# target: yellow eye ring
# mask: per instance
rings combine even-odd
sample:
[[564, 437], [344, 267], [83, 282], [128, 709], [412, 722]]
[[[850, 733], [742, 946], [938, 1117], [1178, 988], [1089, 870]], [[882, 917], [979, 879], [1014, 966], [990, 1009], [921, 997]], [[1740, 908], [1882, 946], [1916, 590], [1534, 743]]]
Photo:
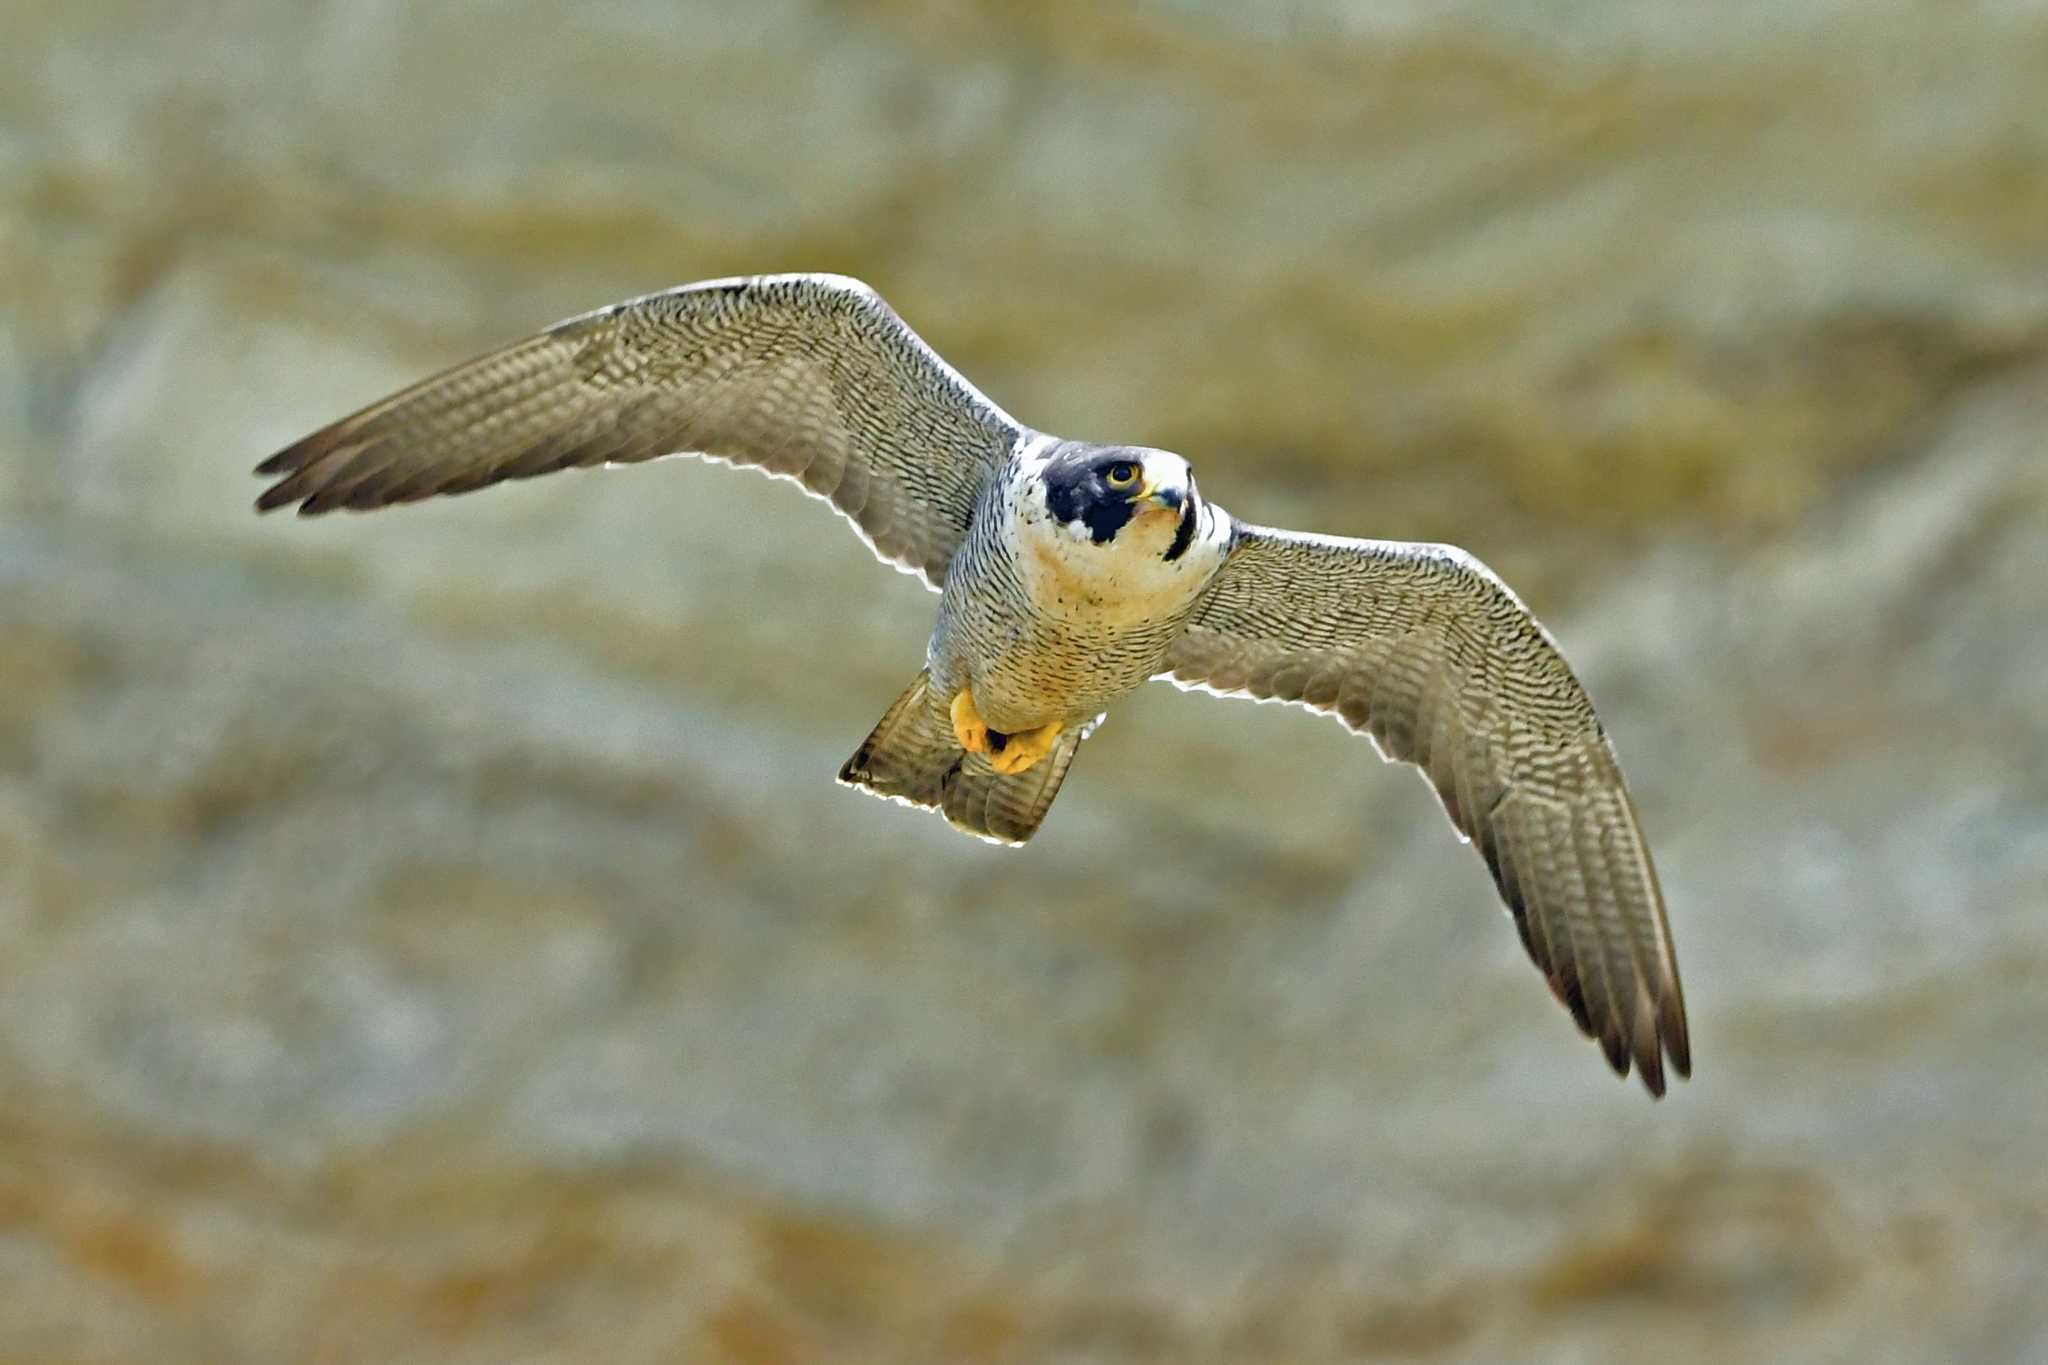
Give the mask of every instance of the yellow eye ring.
[[1107, 484], [1114, 489], [1128, 488], [1138, 481], [1138, 467], [1133, 463], [1125, 461], [1116, 463], [1110, 466], [1105, 476]]

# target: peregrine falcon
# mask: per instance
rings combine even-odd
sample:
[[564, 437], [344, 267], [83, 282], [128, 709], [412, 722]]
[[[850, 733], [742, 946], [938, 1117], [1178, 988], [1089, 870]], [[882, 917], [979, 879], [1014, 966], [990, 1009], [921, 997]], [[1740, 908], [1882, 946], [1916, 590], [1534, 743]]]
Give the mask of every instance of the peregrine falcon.
[[1634, 1067], [1653, 1096], [1690, 1069], [1687, 1021], [1661, 890], [1617, 760], [1589, 699], [1547, 632], [1487, 566], [1455, 547], [1304, 534], [1242, 522], [1200, 494], [1186, 459], [1163, 450], [1065, 439], [1018, 424], [939, 357], [868, 286], [843, 276], [794, 274], [699, 282], [599, 309], [430, 378], [298, 441], [257, 466], [275, 481], [256, 502], [260, 511], [296, 504], [300, 515], [375, 508], [581, 466], [624, 464], [683, 454], [764, 470], [832, 503], [878, 556], [941, 594], [923, 668], [838, 773], [842, 783], [942, 814], [961, 831], [1019, 845], [1039, 827], [1079, 748], [1108, 707], [1151, 678], [1222, 695], [1300, 703], [1369, 736], [1385, 758], [1414, 764], [1430, 782], [1462, 839], [1476, 843], [1527, 950], [1558, 998], [1622, 1077]]

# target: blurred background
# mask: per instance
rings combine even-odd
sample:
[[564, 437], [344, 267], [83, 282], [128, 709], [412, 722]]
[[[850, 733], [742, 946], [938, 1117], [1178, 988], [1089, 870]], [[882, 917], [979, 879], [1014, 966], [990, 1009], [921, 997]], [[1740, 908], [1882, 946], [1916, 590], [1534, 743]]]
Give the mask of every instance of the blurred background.
[[[2048, 1359], [2048, 8], [2030, 3], [1785, 0], [1687, 9], [1524, 3], [807, 4], [0, 3], [0, 1359], [46, 1361], [1169, 1362]], [[1000, 404], [1052, 431], [1177, 448], [1240, 515], [1325, 532], [1457, 541], [1498, 568], [1557, 632], [1617, 740], [1663, 872], [1691, 1006], [1698, 1075], [1659, 1105], [1613, 1078], [1555, 1005], [1423, 785], [1323, 719], [1155, 689], [1112, 716], [1030, 849], [1008, 853], [833, 785], [832, 774], [918, 665], [934, 602], [786, 485], [691, 463], [555, 479], [363, 518], [255, 518], [253, 462], [391, 388], [570, 313], [680, 281], [791, 268], [858, 274]]]

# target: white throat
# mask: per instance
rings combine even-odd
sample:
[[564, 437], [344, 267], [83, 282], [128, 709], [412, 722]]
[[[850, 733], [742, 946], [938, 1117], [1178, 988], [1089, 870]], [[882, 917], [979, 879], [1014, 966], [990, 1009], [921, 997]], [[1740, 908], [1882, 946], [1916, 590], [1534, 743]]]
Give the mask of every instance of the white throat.
[[1181, 513], [1162, 509], [1143, 513], [1121, 527], [1110, 541], [1097, 544], [1085, 523], [1057, 521], [1048, 509], [1040, 459], [1025, 455], [1004, 491], [1003, 545], [1016, 566], [1026, 592], [1042, 613], [1081, 624], [1125, 629], [1183, 613], [1219, 569], [1228, 551], [1232, 528], [1228, 514], [1206, 501], [1198, 501], [1191, 541], [1177, 557], [1167, 558], [1180, 531]]

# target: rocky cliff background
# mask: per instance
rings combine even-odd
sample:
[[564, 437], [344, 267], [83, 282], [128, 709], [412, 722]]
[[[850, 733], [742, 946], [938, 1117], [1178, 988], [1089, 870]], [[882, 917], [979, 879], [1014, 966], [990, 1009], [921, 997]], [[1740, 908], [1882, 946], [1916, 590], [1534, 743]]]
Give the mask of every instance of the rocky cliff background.
[[[1699, 6], [1281, 3], [546, 5], [3, 3], [0, 40], [0, 1359], [31, 1361], [1171, 1362], [2048, 1359], [2048, 135], [2048, 11], [2038, 4], [1820, 0]], [[1692, 1007], [1698, 1074], [1659, 1105], [1614, 1080], [1552, 1002], [1423, 787], [1324, 720], [1171, 692], [1135, 698], [1091, 744], [1040, 840], [1013, 854], [833, 786], [830, 776], [916, 666], [933, 603], [787, 486], [693, 464], [558, 479], [366, 518], [256, 519], [247, 467], [285, 442], [410, 379], [571, 312], [691, 278], [802, 267], [861, 275], [995, 399], [1038, 426], [1182, 450], [1217, 500], [1261, 521], [1460, 544], [1488, 559], [1545, 615], [1604, 710], [1660, 860]]]

